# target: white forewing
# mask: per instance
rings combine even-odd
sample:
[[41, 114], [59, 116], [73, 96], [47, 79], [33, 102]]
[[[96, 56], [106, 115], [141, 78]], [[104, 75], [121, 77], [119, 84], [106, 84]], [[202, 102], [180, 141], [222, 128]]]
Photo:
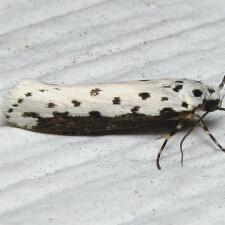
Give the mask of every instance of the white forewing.
[[[24, 113], [35, 113], [44, 118], [49, 118], [53, 117], [53, 112], [57, 112], [61, 113], [68, 112], [70, 116], [77, 117], [75, 116], [84, 117], [89, 116], [91, 111], [98, 111], [102, 116], [111, 117], [118, 116], [133, 112], [134, 107], [136, 107], [136, 113], [151, 116], [158, 116], [163, 109], [170, 108], [176, 112], [191, 111], [203, 103], [205, 96], [205, 90], [206, 86], [199, 82], [185, 79], [181, 80], [165, 79], [141, 81], [134, 81], [106, 84], [84, 85], [70, 85], [66, 86], [58, 85], [52, 85], [31, 80], [27, 80], [22, 82], [13, 89], [12, 89], [7, 97], [5, 105], [5, 112], [10, 123], [13, 123], [18, 126], [27, 127], [31, 127], [35, 125], [38, 119], [33, 117], [23, 117]], [[193, 91], [198, 90], [202, 95], [195, 96]]]

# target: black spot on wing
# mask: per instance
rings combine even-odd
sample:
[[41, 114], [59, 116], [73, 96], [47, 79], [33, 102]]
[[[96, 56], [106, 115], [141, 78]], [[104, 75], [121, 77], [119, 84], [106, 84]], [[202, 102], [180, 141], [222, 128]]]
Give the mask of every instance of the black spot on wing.
[[13, 108], [9, 108], [11, 109], [8, 109], [8, 113], [12, 113], [13, 112]]
[[61, 119], [69, 117], [69, 112], [65, 111], [67, 112], [62, 113], [55, 111], [53, 113], [54, 118], [56, 118], [60, 120]]
[[167, 118], [171, 118], [177, 116], [179, 113], [175, 111], [175, 110], [170, 107], [166, 107], [164, 108], [160, 111], [160, 115]]
[[56, 90], [60, 90], [62, 89], [56, 88], [52, 88]]
[[202, 92], [202, 91], [198, 89], [195, 89], [192, 91], [195, 97], [201, 97], [203, 93]]
[[90, 111], [89, 114], [92, 118], [100, 118], [101, 117], [101, 113], [98, 111]]
[[76, 100], [72, 100], [71, 102], [73, 103], [74, 107], [78, 107], [82, 104], [80, 102]]
[[25, 117], [39, 118], [40, 118], [39, 114], [34, 112], [24, 112], [22, 116]]
[[163, 97], [162, 96], [161, 101], [168, 101], [168, 97]]
[[140, 107], [138, 106], [134, 106], [131, 110], [132, 113], [135, 114], [139, 111]]
[[39, 89], [40, 92], [44, 92], [48, 90], [43, 89]]
[[177, 81], [174, 82], [178, 83], [183, 83], [183, 81], [177, 80]]
[[187, 108], [188, 108], [188, 103], [186, 102], [182, 102], [182, 107]]
[[145, 100], [150, 97], [150, 93], [145, 92], [141, 92], [140, 94], [139, 92], [139, 96], [143, 99], [141, 100]]
[[183, 87], [183, 85], [177, 85], [172, 89], [176, 92], [179, 92]]
[[21, 99], [21, 98], [17, 100], [17, 103], [22, 103], [24, 99]]
[[99, 95], [100, 91], [102, 91], [102, 90], [98, 88], [94, 88], [96, 89], [92, 89], [90, 92], [91, 97], [92, 96], [96, 96]]
[[144, 79], [143, 80], [138, 80], [140, 81], [144, 81], [142, 82], [148, 81], [150, 80]]
[[27, 97], [28, 97], [32, 96], [32, 93], [30, 92], [28, 92], [24, 95]]
[[120, 97], [114, 97], [113, 101], [112, 99], [113, 104], [120, 104], [121, 102], [121, 101]]
[[54, 108], [56, 105], [53, 103], [48, 103], [48, 108]]
[[14, 104], [11, 106], [15, 107], [18, 107], [18, 104]]
[[8, 119], [11, 117], [8, 115], [5, 117]]
[[169, 85], [163, 85], [164, 88], [171, 88], [171, 86]]

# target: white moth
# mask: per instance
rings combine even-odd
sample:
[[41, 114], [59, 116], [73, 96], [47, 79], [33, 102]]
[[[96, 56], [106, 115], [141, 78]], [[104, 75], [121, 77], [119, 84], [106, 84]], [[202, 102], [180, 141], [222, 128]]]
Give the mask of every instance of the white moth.
[[[216, 110], [225, 110], [221, 108], [222, 100], [220, 96], [220, 92], [224, 85], [225, 81], [225, 76], [223, 82], [217, 87], [208, 86], [199, 81], [187, 79], [168, 79], [144, 80], [105, 84], [85, 85], [58, 85], [48, 84], [31, 80], [26, 80], [22, 82], [10, 91], [6, 99], [4, 110], [8, 122], [13, 126], [35, 131], [47, 133], [75, 135], [88, 134], [99, 134], [114, 133], [132, 130], [139, 130], [148, 127], [156, 126], [157, 123], [164, 123], [170, 121], [176, 121], [177, 125], [166, 138], [157, 156], [157, 166], [160, 170], [159, 158], [169, 138], [182, 128], [184, 122], [192, 120], [195, 124], [183, 139], [181, 143], [181, 150], [184, 139], [193, 129], [197, 124], [201, 125], [211, 138], [222, 151], [225, 151], [223, 147], [219, 144], [209, 131], [202, 119], [209, 113]], [[200, 117], [198, 113], [202, 111], [205, 113]]]

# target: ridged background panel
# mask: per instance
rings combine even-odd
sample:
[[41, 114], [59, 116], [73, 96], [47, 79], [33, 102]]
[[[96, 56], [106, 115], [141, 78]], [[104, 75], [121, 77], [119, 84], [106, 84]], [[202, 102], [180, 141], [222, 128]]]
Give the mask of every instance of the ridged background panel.
[[[180, 166], [179, 142], [185, 132], [180, 133], [170, 141], [161, 160], [162, 170], [158, 171], [155, 165], [155, 157], [164, 139], [159, 139], [163, 134], [157, 133], [130, 135], [114, 135], [90, 137], [82, 136], [66, 137], [34, 133], [8, 126], [2, 112], [4, 97], [9, 89], [20, 81], [29, 78], [52, 83], [66, 84], [79, 83], [114, 82], [124, 80], [184, 77], [198, 79], [215, 86], [221, 82], [225, 69], [225, 0], [187, 0], [107, 0], [0, 0], [0, 158], [0, 225], [7, 225], [170, 225], [178, 224], [191, 225], [225, 225], [225, 155], [216, 148], [200, 128], [196, 129], [185, 143], [185, 156], [184, 167]], [[224, 112], [215, 112], [208, 117], [207, 122], [218, 140], [224, 144], [225, 126]]]

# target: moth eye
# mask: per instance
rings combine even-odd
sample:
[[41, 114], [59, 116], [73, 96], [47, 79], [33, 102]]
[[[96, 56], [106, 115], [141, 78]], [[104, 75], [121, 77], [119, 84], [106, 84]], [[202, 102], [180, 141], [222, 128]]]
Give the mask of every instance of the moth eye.
[[214, 100], [206, 100], [204, 105], [205, 107], [205, 111], [212, 111], [216, 110], [216, 107], [219, 106], [220, 102], [220, 100], [218, 99]]

